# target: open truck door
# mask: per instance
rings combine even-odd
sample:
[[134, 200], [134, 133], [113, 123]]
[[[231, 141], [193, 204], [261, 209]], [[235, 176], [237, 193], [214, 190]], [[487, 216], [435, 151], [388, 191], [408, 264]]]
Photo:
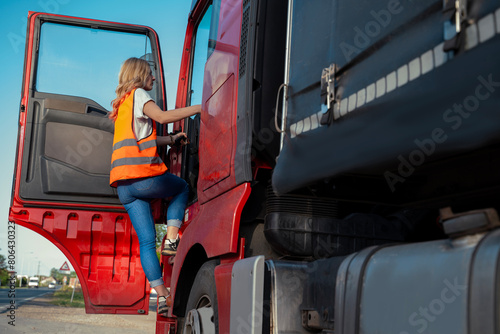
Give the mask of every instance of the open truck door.
[[62, 251], [75, 269], [83, 289], [87, 313], [147, 314], [149, 307], [149, 287], [140, 263], [138, 239], [126, 212], [120, 203], [115, 190], [108, 185], [113, 136], [113, 124], [107, 117], [121, 64], [129, 57], [142, 57], [149, 61], [156, 80], [151, 95], [162, 109], [166, 107], [163, 72], [157, 33], [148, 27], [31, 12], [29, 12], [22, 94], [20, 109], [18, 143], [9, 220], [32, 230], [48, 239]]

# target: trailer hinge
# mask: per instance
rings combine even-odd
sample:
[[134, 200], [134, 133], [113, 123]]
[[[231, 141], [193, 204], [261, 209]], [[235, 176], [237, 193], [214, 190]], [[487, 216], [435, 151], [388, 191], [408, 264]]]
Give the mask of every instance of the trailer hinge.
[[460, 237], [466, 235], [485, 232], [491, 230], [500, 226], [500, 221], [496, 210], [492, 208], [470, 211], [462, 213], [454, 214], [449, 206], [440, 210], [441, 222], [445, 233], [452, 238]]
[[321, 79], [321, 101], [322, 105], [326, 105], [327, 110], [323, 115], [321, 119], [321, 125], [327, 125], [331, 124], [333, 120], [337, 118], [338, 115], [334, 115], [334, 106], [336, 102], [336, 94], [335, 89], [336, 81], [335, 77], [337, 68], [337, 64], [331, 64], [330, 66], [322, 70]]
[[443, 48], [445, 52], [458, 50], [462, 44], [464, 39], [465, 33], [463, 32], [465, 28], [468, 14], [467, 11], [467, 0], [443, 0], [443, 13], [445, 18], [444, 27], [444, 38], [445, 42]]

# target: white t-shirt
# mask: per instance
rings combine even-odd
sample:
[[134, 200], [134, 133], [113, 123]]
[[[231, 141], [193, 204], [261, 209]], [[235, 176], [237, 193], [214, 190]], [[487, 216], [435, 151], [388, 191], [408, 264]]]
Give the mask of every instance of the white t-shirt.
[[154, 101], [150, 96], [145, 90], [141, 88], [136, 88], [134, 95], [134, 118], [133, 129], [136, 136], [137, 142], [151, 135], [153, 128], [153, 122], [148, 116], [143, 113], [143, 108], [145, 104], [149, 101]]

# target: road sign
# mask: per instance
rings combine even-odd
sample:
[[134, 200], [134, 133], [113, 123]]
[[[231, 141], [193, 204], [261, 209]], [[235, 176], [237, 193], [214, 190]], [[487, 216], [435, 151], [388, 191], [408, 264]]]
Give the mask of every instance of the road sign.
[[66, 260], [59, 270], [62, 271], [70, 271], [69, 264], [68, 266], [67, 262]]

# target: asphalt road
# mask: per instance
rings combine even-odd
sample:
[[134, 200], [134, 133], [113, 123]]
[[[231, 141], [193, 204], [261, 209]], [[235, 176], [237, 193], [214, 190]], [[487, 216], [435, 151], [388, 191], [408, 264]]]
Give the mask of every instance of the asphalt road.
[[[57, 291], [60, 287], [59, 286], [54, 289], [50, 289], [46, 287], [34, 288], [29, 289], [24, 287], [22, 288], [17, 287], [14, 291], [4, 288], [0, 288], [0, 314], [5, 313], [9, 308], [13, 300], [15, 302], [16, 308], [35, 298], [39, 297], [51, 292]], [[155, 312], [156, 310], [156, 294], [152, 293], [150, 297], [150, 305], [149, 310]]]
[[[53, 290], [45, 288], [31, 290], [21, 289], [16, 290], [16, 310], [5, 312], [5, 301], [11, 302], [7, 294], [8, 290], [0, 289], [0, 296], [2, 303], [2, 314], [0, 318], [0, 333], [13, 334], [63, 334], [134, 334], [155, 333], [156, 309], [156, 298], [150, 299], [150, 310], [149, 315], [125, 315], [103, 314], [86, 314], [84, 308], [78, 308], [55, 306], [50, 303]], [[38, 292], [39, 296], [32, 298]], [[22, 294], [24, 299], [18, 298]]]
[[0, 314], [5, 313], [13, 302], [16, 308], [35, 298], [39, 297], [43, 295], [54, 291], [54, 289], [50, 289], [46, 287], [34, 288], [21, 288], [17, 287], [13, 290], [6, 288], [0, 288]]

